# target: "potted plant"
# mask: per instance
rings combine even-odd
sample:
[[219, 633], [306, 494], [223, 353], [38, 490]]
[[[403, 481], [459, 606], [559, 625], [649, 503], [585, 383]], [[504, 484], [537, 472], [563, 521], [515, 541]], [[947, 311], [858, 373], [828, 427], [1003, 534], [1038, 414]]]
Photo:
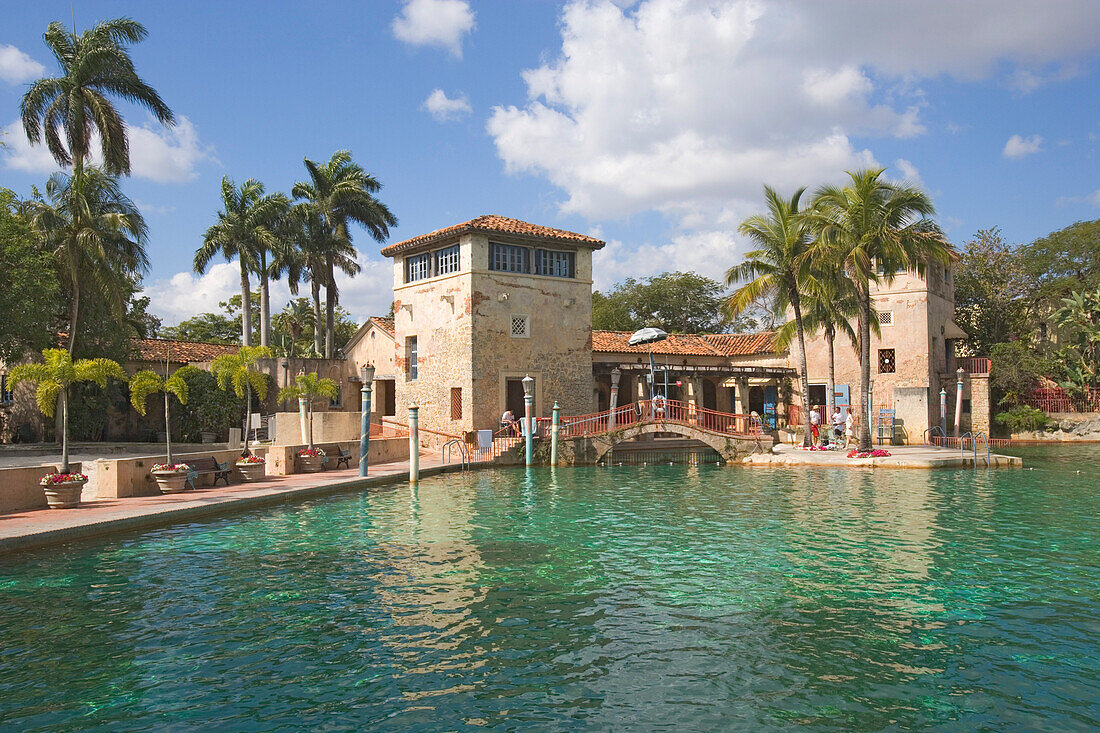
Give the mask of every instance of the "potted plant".
[[[320, 378], [316, 372], [307, 373], [301, 372], [295, 377], [295, 384], [284, 387], [278, 393], [277, 400], [281, 402], [287, 400], [297, 399], [303, 426], [303, 438], [307, 445], [307, 450], [314, 450], [313, 437], [312, 404], [319, 399], [336, 399], [339, 394], [339, 388], [334, 380], [327, 378]], [[306, 451], [299, 451], [300, 458]]]
[[[130, 381], [131, 403], [137, 412], [144, 416], [146, 412], [146, 401], [149, 396], [158, 392], [164, 395], [166, 462], [160, 466], [187, 465], [174, 463], [171, 445], [170, 402], [169, 395], [175, 395], [181, 404], [186, 404], [188, 395], [188, 387], [185, 381], [179, 376], [178, 371], [168, 376], [168, 360], [170, 356], [165, 357], [165, 373], [163, 377], [150, 370], [141, 370], [134, 374]], [[165, 485], [154, 475], [162, 491], [183, 491], [182, 482], [177, 482], [175, 476], [167, 476], [168, 471], [161, 470], [165, 475]], [[164, 486], [172, 487], [165, 490]]]
[[323, 469], [323, 462], [325, 455], [324, 451], [318, 448], [307, 447], [298, 451], [298, 459], [300, 471], [305, 473], [318, 472]]
[[237, 469], [241, 476], [243, 481], [248, 482], [252, 482], [262, 480], [266, 474], [266, 468], [265, 459], [260, 456], [250, 454], [237, 459], [236, 464]]
[[[125, 380], [126, 376], [120, 365], [111, 360], [103, 358], [73, 360], [69, 352], [61, 349], [45, 349], [42, 353], [45, 362], [17, 365], [11, 369], [8, 376], [11, 390], [21, 382], [26, 381], [36, 385], [36, 401], [41, 412], [47, 417], [53, 417], [58, 406], [61, 410], [62, 458], [59, 472], [43, 478], [48, 479], [52, 476], [83, 476], [70, 473], [68, 443], [69, 428], [68, 391], [70, 386], [79, 382], [94, 382], [105, 389], [109, 377]], [[79, 490], [76, 495], [76, 503], [64, 506], [76, 506], [79, 502]], [[72, 481], [60, 481], [50, 479], [59, 483], [68, 483]], [[79, 485], [87, 481], [85, 476]]]
[[154, 464], [150, 472], [157, 484], [158, 489], [163, 493], [177, 493], [187, 490], [186, 483], [187, 476], [191, 469], [190, 465], [183, 463], [176, 464], [168, 463]]
[[253, 391], [261, 401], [267, 397], [268, 379], [266, 374], [257, 368], [260, 359], [274, 359], [274, 352], [267, 346], [242, 346], [237, 354], [224, 354], [216, 357], [212, 363], [212, 370], [216, 378], [219, 388], [228, 391], [232, 390], [245, 404], [245, 413], [243, 439], [247, 447], [251, 416], [251, 407]]
[[46, 475], [40, 481], [40, 485], [43, 487], [49, 509], [71, 508], [79, 506], [81, 499], [81, 492], [88, 479], [86, 475], [75, 473], [56, 473]]

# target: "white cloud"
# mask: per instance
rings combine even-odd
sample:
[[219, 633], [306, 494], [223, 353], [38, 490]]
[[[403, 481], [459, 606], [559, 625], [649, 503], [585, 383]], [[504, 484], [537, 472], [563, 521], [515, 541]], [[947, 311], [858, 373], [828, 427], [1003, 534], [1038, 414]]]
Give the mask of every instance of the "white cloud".
[[902, 180], [911, 185], [922, 187], [924, 185], [918, 170], [911, 162], [902, 158], [895, 160], [895, 165], [901, 174]]
[[1058, 207], [1084, 203], [1094, 206], [1100, 207], [1100, 188], [1092, 193], [1084, 196], [1059, 197], [1054, 204]]
[[604, 248], [595, 252], [593, 261], [594, 289], [606, 292], [616, 283], [628, 277], [643, 278], [674, 270], [698, 273], [723, 282], [726, 270], [740, 260], [744, 250], [731, 235], [732, 227], [728, 230], [703, 230], [677, 235], [663, 243], [647, 243], [631, 247], [619, 240], [609, 240]]
[[1049, 69], [1093, 52], [1100, 27], [1100, 2], [1069, 0], [1054, 14], [1043, 0], [1024, 0], [1007, 5], [997, 0], [930, 0], [920, 3], [823, 3], [807, 0], [771, 4], [752, 0], [648, 0], [624, 4], [576, 0], [562, 9], [560, 53], [523, 74], [528, 100], [494, 108], [487, 126], [507, 171], [544, 177], [563, 191], [562, 211], [597, 219], [657, 211], [675, 218], [684, 232], [704, 231], [719, 213], [759, 209], [763, 182], [788, 192], [797, 186], [840, 180], [843, 170], [874, 163], [874, 155], [855, 138], [914, 136], [925, 132], [920, 111], [928, 104], [918, 82], [943, 75], [974, 82], [1022, 69]]
[[[240, 272], [238, 262], [213, 263], [203, 275], [187, 271], [151, 281], [144, 289], [144, 295], [150, 297], [150, 310], [161, 318], [168, 326], [204, 312], [221, 312], [218, 304], [240, 293]], [[393, 270], [391, 260], [367, 259], [360, 251], [359, 260], [363, 270], [354, 279], [337, 272], [337, 282], [340, 294], [340, 303], [361, 324], [369, 315], [381, 315], [387, 313], [392, 300]], [[280, 311], [292, 296], [284, 280], [270, 282], [271, 309], [273, 313]], [[299, 290], [299, 296], [310, 296], [309, 284], [305, 283]], [[259, 289], [254, 275], [251, 279], [253, 290]]]
[[472, 112], [472, 108], [466, 96], [460, 93], [456, 98], [448, 98], [446, 94], [442, 89], [437, 88], [432, 91], [423, 104], [424, 108], [439, 122], [443, 122], [459, 118]]
[[1018, 159], [1040, 151], [1043, 138], [1039, 135], [1035, 135], [1025, 138], [1017, 134], [1013, 134], [1007, 141], [1002, 152], [1003, 156], [1009, 158]]
[[407, 0], [399, 16], [394, 19], [392, 29], [395, 37], [408, 44], [435, 46], [449, 50], [451, 54], [457, 58], [462, 58], [462, 39], [475, 28], [475, 15], [466, 0]]
[[30, 81], [42, 76], [46, 70], [45, 66], [33, 59], [28, 55], [14, 46], [6, 44], [0, 44], [0, 77], [10, 84], [17, 84]]
[[[164, 128], [149, 122], [146, 126], [128, 126], [132, 175], [161, 183], [178, 183], [190, 181], [197, 177], [196, 166], [203, 161], [216, 160], [211, 147], [201, 143], [193, 123], [187, 117], [180, 115], [174, 127]], [[44, 142], [32, 146], [26, 137], [21, 122], [17, 120], [4, 128], [8, 148], [2, 152], [5, 167], [32, 173], [50, 173], [60, 169], [49, 152]], [[92, 141], [92, 161], [98, 164], [103, 161], [99, 151], [99, 136], [95, 134]]]

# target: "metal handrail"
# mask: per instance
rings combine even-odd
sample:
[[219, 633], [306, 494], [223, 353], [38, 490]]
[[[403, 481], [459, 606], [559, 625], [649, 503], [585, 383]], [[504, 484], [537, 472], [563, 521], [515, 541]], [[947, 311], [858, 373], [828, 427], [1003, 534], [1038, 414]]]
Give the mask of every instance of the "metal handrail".
[[990, 450], [989, 439], [985, 432], [986, 431], [979, 431], [972, 436], [974, 456], [974, 467], [977, 468], [977, 442], [978, 436], [982, 437], [985, 443], [986, 451], [986, 467], [990, 466]]
[[946, 440], [947, 436], [943, 428], [937, 424], [926, 429], [923, 434], [925, 443], [927, 445], [935, 445], [931, 437], [931, 433], [934, 431], [939, 431], [940, 435]]
[[465, 471], [469, 469], [471, 464], [468, 448], [463, 440], [455, 438], [446, 442], [442, 447], [442, 462], [447, 465], [450, 461], [450, 454], [452, 446], [457, 446], [460, 459], [461, 470]]
[[967, 438], [973, 439], [973, 434], [969, 431], [959, 437], [960, 457], [964, 456], [965, 450], [965, 443]]

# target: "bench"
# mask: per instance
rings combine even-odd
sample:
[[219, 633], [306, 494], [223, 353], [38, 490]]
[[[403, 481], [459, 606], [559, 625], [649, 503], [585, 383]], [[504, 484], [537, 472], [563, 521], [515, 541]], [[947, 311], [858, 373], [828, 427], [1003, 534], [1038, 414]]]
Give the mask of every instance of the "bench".
[[350, 468], [350, 461], [352, 454], [334, 443], [327, 445], [322, 445], [317, 447], [326, 454], [321, 464], [327, 468], [330, 458], [336, 458], [336, 468], [340, 468], [342, 463], [344, 468]]
[[185, 481], [193, 491], [196, 487], [195, 480], [202, 476], [210, 475], [214, 477], [213, 483], [216, 487], [218, 480], [224, 480], [226, 486], [229, 486], [230, 462], [218, 463], [213, 457], [188, 460], [187, 463], [191, 468]]

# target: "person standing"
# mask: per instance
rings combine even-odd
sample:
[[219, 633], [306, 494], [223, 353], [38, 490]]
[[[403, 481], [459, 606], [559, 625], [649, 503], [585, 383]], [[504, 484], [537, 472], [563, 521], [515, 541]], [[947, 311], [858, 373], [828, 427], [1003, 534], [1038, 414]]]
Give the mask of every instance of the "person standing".
[[832, 431], [830, 438], [834, 441], [838, 441], [843, 437], [845, 428], [846, 420], [845, 416], [842, 412], [840, 406], [834, 406], [834, 412], [831, 417]]
[[820, 436], [820, 424], [821, 416], [817, 406], [812, 406], [809, 414], [811, 437], [811, 444], [816, 446], [819, 442]]

